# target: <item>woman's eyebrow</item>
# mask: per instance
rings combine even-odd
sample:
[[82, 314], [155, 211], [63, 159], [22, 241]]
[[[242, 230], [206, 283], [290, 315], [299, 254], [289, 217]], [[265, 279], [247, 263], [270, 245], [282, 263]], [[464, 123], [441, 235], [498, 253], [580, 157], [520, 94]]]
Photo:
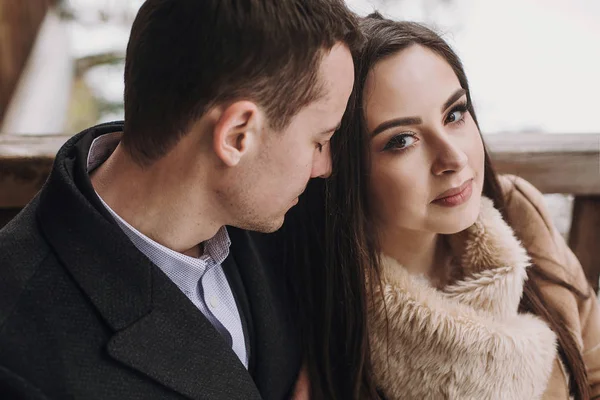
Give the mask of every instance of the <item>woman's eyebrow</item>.
[[[418, 117], [404, 117], [406, 118], [401, 118], [389, 120], [382, 123], [375, 128], [371, 136], [373, 137], [382, 132], [386, 130], [394, 127], [401, 126], [418, 125], [422, 123], [422, 119]], [[457, 100], [466, 94], [466, 89], [460, 88], [453, 93], [444, 104], [442, 107], [442, 113], [453, 104]]]
[[466, 90], [462, 88], [460, 88], [453, 93], [444, 104], [441, 109], [442, 113], [447, 109], [457, 100], [466, 94]]
[[394, 127], [401, 126], [418, 125], [422, 123], [422, 119], [418, 117], [407, 117], [405, 118], [401, 118], [389, 120], [382, 123], [375, 128], [371, 136], [373, 137], [378, 134], [386, 130]]

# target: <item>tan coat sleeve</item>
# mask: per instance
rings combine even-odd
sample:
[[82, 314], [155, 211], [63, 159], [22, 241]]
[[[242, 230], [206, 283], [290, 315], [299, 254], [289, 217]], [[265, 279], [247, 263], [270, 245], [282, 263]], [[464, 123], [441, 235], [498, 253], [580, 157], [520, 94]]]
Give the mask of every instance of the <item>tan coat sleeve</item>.
[[563, 287], [550, 283], [544, 283], [541, 287], [549, 305], [560, 312], [580, 346], [586, 366], [593, 399], [600, 396], [600, 309], [598, 300], [587, 281], [581, 265], [552, 223], [541, 193], [528, 182], [515, 176], [502, 176], [501, 183], [506, 195], [509, 221], [531, 256], [533, 263], [542, 269], [562, 279], [588, 295], [588, 299], [582, 299]]

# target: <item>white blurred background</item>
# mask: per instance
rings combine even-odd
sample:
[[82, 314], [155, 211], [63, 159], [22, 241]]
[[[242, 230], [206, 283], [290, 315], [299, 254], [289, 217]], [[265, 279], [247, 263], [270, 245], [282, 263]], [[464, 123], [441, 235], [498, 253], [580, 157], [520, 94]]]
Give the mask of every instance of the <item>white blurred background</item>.
[[[600, 83], [600, 0], [347, 0], [348, 5], [363, 16], [375, 9], [390, 17], [424, 22], [442, 34], [462, 57], [469, 79], [482, 130], [486, 134], [501, 132], [600, 133], [600, 120], [598, 116]], [[51, 58], [65, 58], [61, 63], [55, 59], [56, 72], [44, 57], [31, 57], [29, 64], [40, 63], [37, 73], [53, 83], [26, 85], [25, 80], [32, 79], [31, 74], [24, 74], [2, 131], [27, 134], [61, 131], [76, 131], [92, 123], [122, 118], [123, 72], [123, 57], [131, 24], [142, 0], [61, 0], [55, 14], [43, 22], [41, 36], [36, 47], [37, 53], [43, 53], [45, 47], [58, 54]], [[46, 111], [51, 114], [45, 118], [44, 100], [56, 104]], [[37, 98], [32, 107], [25, 107], [32, 101], [29, 97]], [[35, 65], [28, 65], [29, 72], [36, 72]], [[69, 73], [66, 63], [73, 63], [74, 67]], [[26, 90], [35, 86], [35, 93]], [[64, 108], [62, 117], [58, 105]]]

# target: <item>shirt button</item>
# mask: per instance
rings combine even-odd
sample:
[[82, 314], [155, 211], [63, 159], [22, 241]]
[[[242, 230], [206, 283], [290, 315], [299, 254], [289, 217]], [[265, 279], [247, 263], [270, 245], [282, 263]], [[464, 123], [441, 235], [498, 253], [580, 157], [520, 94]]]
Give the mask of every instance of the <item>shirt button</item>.
[[219, 306], [218, 299], [214, 296], [212, 296], [209, 301], [211, 308], [217, 308], [218, 304]]

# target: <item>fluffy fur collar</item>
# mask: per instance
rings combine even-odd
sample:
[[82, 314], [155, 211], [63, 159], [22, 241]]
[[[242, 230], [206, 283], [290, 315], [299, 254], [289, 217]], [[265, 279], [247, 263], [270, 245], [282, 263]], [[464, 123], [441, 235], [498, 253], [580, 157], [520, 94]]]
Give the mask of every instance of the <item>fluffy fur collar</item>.
[[373, 366], [376, 378], [387, 399], [540, 399], [545, 390], [556, 354], [556, 337], [546, 324], [533, 315], [517, 313], [529, 260], [526, 252], [489, 199], [484, 198], [478, 220], [469, 229], [448, 238], [452, 249], [464, 277], [441, 290], [434, 289], [425, 279], [410, 274], [393, 259], [383, 256], [381, 286], [376, 285], [369, 302], [370, 337]]

